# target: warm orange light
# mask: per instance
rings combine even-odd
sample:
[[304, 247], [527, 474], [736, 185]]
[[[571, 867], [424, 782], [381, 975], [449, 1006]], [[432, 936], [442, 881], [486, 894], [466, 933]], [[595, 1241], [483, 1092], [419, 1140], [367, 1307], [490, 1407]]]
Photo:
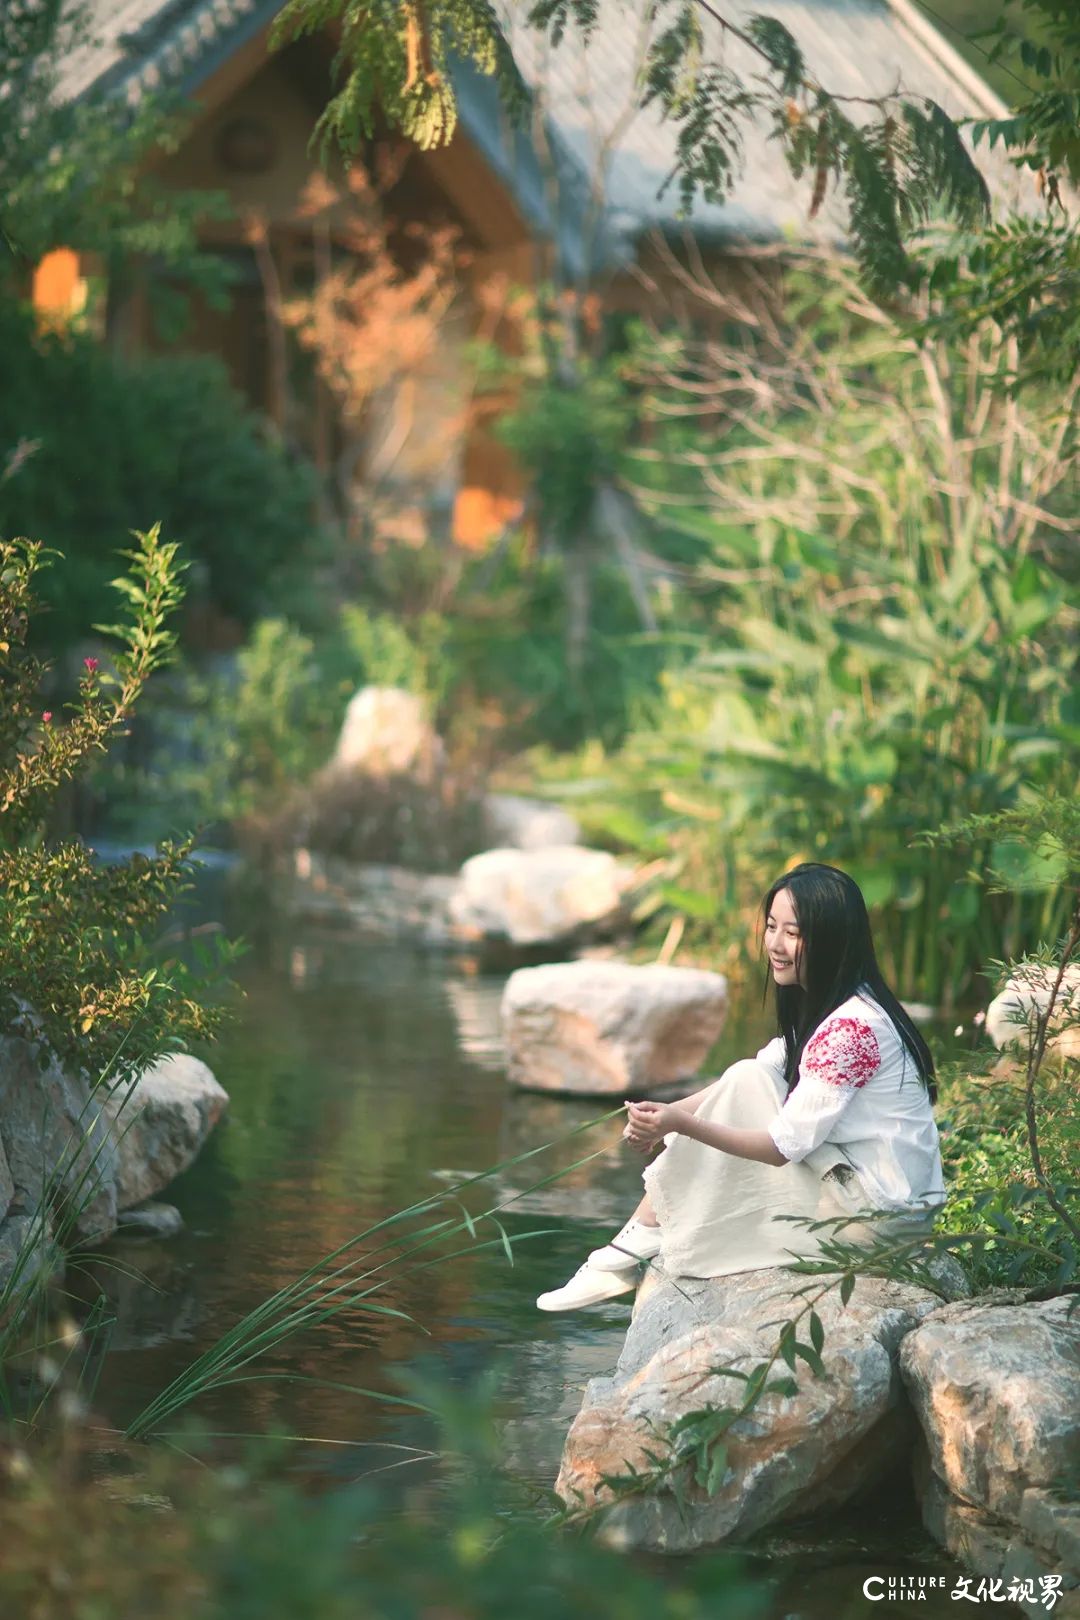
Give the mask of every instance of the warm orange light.
[[58, 248], [45, 255], [36, 267], [33, 277], [32, 296], [33, 306], [42, 324], [64, 324], [83, 311], [87, 300], [87, 282], [81, 271], [79, 254], [67, 248]]
[[452, 533], [454, 541], [466, 550], [481, 551], [502, 532], [505, 527], [520, 517], [524, 508], [520, 498], [495, 494], [485, 488], [473, 485], [460, 488], [454, 502]]

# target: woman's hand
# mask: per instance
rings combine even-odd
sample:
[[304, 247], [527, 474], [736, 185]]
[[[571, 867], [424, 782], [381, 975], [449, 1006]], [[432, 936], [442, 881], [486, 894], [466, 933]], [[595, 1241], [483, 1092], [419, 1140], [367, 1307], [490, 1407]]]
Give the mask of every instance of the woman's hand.
[[681, 1132], [690, 1115], [684, 1110], [674, 1105], [646, 1102], [626, 1102], [629, 1119], [623, 1133], [624, 1140], [640, 1152], [648, 1152], [670, 1132]]

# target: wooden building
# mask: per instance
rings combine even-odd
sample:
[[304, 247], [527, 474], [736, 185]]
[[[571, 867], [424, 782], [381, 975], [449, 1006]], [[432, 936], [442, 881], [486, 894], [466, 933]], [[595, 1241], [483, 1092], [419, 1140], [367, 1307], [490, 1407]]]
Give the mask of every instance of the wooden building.
[[[478, 409], [470, 397], [466, 345], [482, 316], [479, 289], [494, 282], [530, 286], [554, 272], [578, 287], [597, 287], [611, 304], [633, 305], [646, 277], [660, 301], [677, 291], [662, 244], [690, 236], [717, 273], [736, 282], [747, 245], [803, 237], [808, 232], [806, 188], [792, 180], [779, 150], [763, 130], [748, 136], [743, 174], [724, 205], [703, 205], [681, 220], [674, 188], [664, 186], [673, 166], [674, 135], [653, 110], [638, 107], [637, 74], [646, 37], [640, 0], [601, 0], [596, 40], [587, 51], [571, 31], [555, 51], [524, 24], [525, 6], [511, 6], [507, 26], [515, 55], [543, 110], [535, 138], [509, 129], [493, 85], [466, 67], [456, 77], [461, 124], [444, 149], [403, 151], [383, 203], [403, 243], [410, 225], [453, 228], [462, 247], [459, 295], [440, 335], [440, 347], [409, 403], [409, 428], [393, 457], [393, 474], [405, 487], [419, 484], [460, 544], [481, 545], [520, 510], [521, 481], [511, 459], [485, 425], [497, 399]], [[309, 144], [315, 122], [331, 94], [332, 39], [312, 35], [273, 54], [267, 39], [282, 0], [90, 0], [90, 36], [64, 63], [61, 90], [66, 97], [113, 94], [132, 104], [161, 90], [180, 91], [190, 104], [190, 118], [180, 148], [154, 165], [158, 179], [178, 187], [224, 191], [231, 217], [205, 220], [203, 242], [230, 262], [235, 282], [228, 310], [197, 302], [183, 345], [220, 355], [238, 388], [327, 468], [341, 449], [333, 402], [317, 377], [297, 378], [275, 330], [275, 303], [309, 291], [321, 275], [321, 253], [349, 251], [348, 206], [325, 203], [325, 179], [346, 193], [345, 174], [332, 170], [322, 182]], [[838, 93], [862, 96], [902, 88], [931, 96], [954, 114], [996, 115], [1003, 110], [995, 97], [908, 0], [771, 0], [765, 8], [790, 28], [822, 81]], [[130, 351], [155, 345], [145, 294], [151, 266], [109, 292], [103, 339]], [[38, 268], [34, 297], [44, 313], [75, 310], [84, 294], [87, 269], [61, 250]], [[843, 239], [843, 209], [831, 196], [812, 228], [818, 236]], [[715, 48], [736, 72], [752, 73], [756, 65], [717, 32]], [[1021, 181], [998, 164], [994, 190], [1010, 204]], [[760, 9], [760, 0], [725, 0], [725, 11], [737, 18]], [[312, 195], [322, 184], [323, 206], [313, 212]]]

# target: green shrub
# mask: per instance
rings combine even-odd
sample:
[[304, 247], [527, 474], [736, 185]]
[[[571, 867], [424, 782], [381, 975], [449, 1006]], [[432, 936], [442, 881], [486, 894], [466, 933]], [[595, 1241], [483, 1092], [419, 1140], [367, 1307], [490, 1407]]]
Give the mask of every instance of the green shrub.
[[[1027, 1255], [1018, 1274], [1016, 1249], [993, 1239], [961, 1253], [976, 1291], [1018, 1282], [1031, 1287], [1054, 1278], [1062, 1263], [1062, 1236], [1053, 1209], [1040, 1196], [1025, 1128], [1024, 1089], [1014, 1065], [995, 1075], [980, 1075], [981, 1059], [973, 1064], [952, 1064], [941, 1080], [937, 1113], [942, 1133], [942, 1154], [949, 1196], [943, 1223], [951, 1233], [994, 1232], [1047, 1248], [1045, 1256]], [[1037, 1098], [1042, 1122], [1073, 1116], [1074, 1080], [1064, 1069], [1050, 1065], [1043, 1074]], [[1044, 1142], [1056, 1180], [1080, 1183], [1080, 1156], [1075, 1125], [1070, 1142], [1063, 1131], [1050, 1130]]]
[[316, 663], [314, 641], [282, 617], [259, 619], [231, 669], [208, 675], [188, 667], [167, 689], [151, 694], [146, 716], [154, 739], [148, 765], [131, 768], [108, 761], [94, 779], [107, 825], [124, 832], [198, 824], [232, 824], [241, 834], [249, 819], [279, 811], [283, 798], [327, 759], [344, 706], [344, 695], [329, 689]]
[[194, 584], [226, 613], [246, 623], [280, 602], [293, 600], [310, 565], [313, 485], [307, 470], [293, 464], [231, 387], [219, 362], [206, 356], [161, 356], [124, 360], [84, 333], [35, 335], [28, 315], [8, 302], [0, 301], [0, 352], [4, 354], [5, 386], [0, 392], [0, 462], [22, 443], [34, 446], [13, 476], [0, 481], [0, 532], [30, 534], [65, 553], [66, 565], [42, 582], [42, 599], [53, 610], [34, 632], [54, 651], [71, 643], [93, 621], [109, 612], [115, 546], [136, 513], [153, 513], [195, 567]]
[[[25, 647], [36, 604], [33, 588], [43, 563], [42, 547], [24, 541], [0, 543], [0, 1028], [19, 1027], [28, 1006], [37, 1017], [37, 1029], [63, 1060], [99, 1079], [119, 1081], [165, 1051], [213, 1033], [223, 1015], [222, 1008], [202, 1004], [210, 981], [157, 951], [154, 940], [160, 922], [186, 886], [193, 840], [164, 845], [153, 859], [139, 854], [116, 866], [102, 866], [80, 842], [51, 842], [47, 822], [56, 794], [122, 731], [150, 673], [170, 655], [175, 637], [165, 624], [180, 600], [175, 545], [160, 542], [156, 527], [129, 553], [131, 572], [116, 582], [131, 607], [129, 620], [114, 630], [121, 642], [107, 671], [89, 657], [67, 718], [42, 710], [39, 693], [44, 667]], [[218, 967], [233, 955], [226, 946]]]
[[[969, 996], [988, 947], [1011, 956], [1060, 933], [1068, 910], [1060, 848], [978, 837], [964, 850], [922, 842], [924, 830], [1021, 804], [1033, 788], [1075, 793], [1080, 715], [1075, 679], [1080, 590], [1063, 534], [1076, 499], [1069, 404], [1031, 389], [1018, 401], [1010, 389], [1010, 350], [992, 329], [963, 351], [913, 341], [900, 320], [862, 304], [843, 263], [818, 260], [763, 290], [768, 340], [704, 341], [693, 329], [640, 350], [649, 436], [626, 459], [654, 529], [651, 545], [685, 581], [678, 604], [688, 657], [663, 671], [662, 697], [628, 736], [599, 793], [623, 828], [635, 818], [677, 855], [682, 868], [668, 909], [683, 912], [698, 943], [721, 948], [745, 923], [765, 884], [792, 859], [823, 859], [848, 868], [865, 889], [885, 970], [904, 995], [949, 1007]], [[1011, 863], [1009, 892], [986, 894], [968, 879]]]

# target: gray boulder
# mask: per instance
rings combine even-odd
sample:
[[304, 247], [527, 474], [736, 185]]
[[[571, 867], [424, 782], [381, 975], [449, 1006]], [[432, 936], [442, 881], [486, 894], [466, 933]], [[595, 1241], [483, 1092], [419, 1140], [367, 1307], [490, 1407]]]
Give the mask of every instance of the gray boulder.
[[129, 1086], [115, 1090], [106, 1103], [117, 1145], [116, 1191], [119, 1207], [128, 1208], [153, 1198], [191, 1165], [209, 1134], [228, 1106], [228, 1096], [205, 1063], [187, 1054], [171, 1054], [157, 1061]]
[[0, 1323], [6, 1323], [44, 1282], [63, 1274], [63, 1259], [61, 1250], [55, 1240], [47, 1211], [41, 1209], [32, 1214], [10, 1213], [0, 1221]]
[[23, 1017], [28, 1033], [0, 1035], [0, 1291], [18, 1274], [20, 1282], [56, 1269], [63, 1249], [101, 1243], [115, 1234], [119, 1211], [145, 1201], [190, 1165], [227, 1103], [227, 1097], [205, 1064], [189, 1056], [170, 1056], [153, 1065], [136, 1081], [110, 1092], [104, 1085], [93, 1089], [85, 1075], [67, 1073], [44, 1041], [35, 1038], [36, 1020], [28, 1010]]
[[1075, 1295], [1033, 1302], [1005, 1299], [954, 1303], [935, 1313], [903, 1342], [900, 1359], [902, 1374], [923, 1432], [915, 1473], [925, 1526], [946, 1549], [982, 1577], [1035, 1584], [1034, 1595], [1016, 1597], [1031, 1616], [1046, 1614], [1041, 1582], [1051, 1581], [1061, 1595], [1053, 1610], [1059, 1620], [1080, 1617], [1080, 1510], [1076, 1495], [1080, 1469], [1080, 1307], [1070, 1314]]
[[[625, 1344], [613, 1375], [590, 1382], [580, 1413], [569, 1430], [556, 1490], [567, 1503], [602, 1509], [605, 1538], [622, 1546], [675, 1553], [744, 1538], [767, 1526], [846, 1501], [893, 1470], [917, 1433], [896, 1366], [899, 1342], [941, 1303], [931, 1292], [883, 1279], [859, 1278], [846, 1308], [834, 1286], [816, 1307], [825, 1331], [822, 1359], [828, 1376], [819, 1380], [800, 1362], [796, 1395], [769, 1394], [727, 1433], [727, 1456], [711, 1495], [697, 1485], [686, 1465], [678, 1478], [683, 1507], [669, 1482], [618, 1500], [604, 1480], [651, 1468], [650, 1453], [666, 1457], [669, 1425], [690, 1412], [739, 1403], [743, 1384], [716, 1370], [727, 1365], [745, 1373], [771, 1356], [777, 1342], [778, 1325], [799, 1311], [795, 1292], [812, 1280], [779, 1267], [709, 1280], [668, 1277], [654, 1265], [640, 1287]], [[772, 1376], [787, 1375], [779, 1361]]]
[[45, 1043], [21, 1034], [0, 1035], [0, 1145], [7, 1173], [0, 1171], [0, 1193], [7, 1189], [7, 1208], [29, 1216], [42, 1209], [49, 1210], [58, 1238], [64, 1243], [100, 1241], [111, 1235], [116, 1225], [116, 1146], [110, 1131], [104, 1092], [93, 1092], [85, 1076], [68, 1074]]
[[1069, 1296], [1042, 1302], [1004, 1305], [959, 1301], [940, 1311], [904, 1342], [900, 1362], [902, 1375], [926, 1437], [933, 1471], [955, 1498], [1010, 1520], [1017, 1520], [1026, 1491], [1050, 1486], [1058, 1477], [1080, 1468], [1080, 1307], [1069, 1317]]

